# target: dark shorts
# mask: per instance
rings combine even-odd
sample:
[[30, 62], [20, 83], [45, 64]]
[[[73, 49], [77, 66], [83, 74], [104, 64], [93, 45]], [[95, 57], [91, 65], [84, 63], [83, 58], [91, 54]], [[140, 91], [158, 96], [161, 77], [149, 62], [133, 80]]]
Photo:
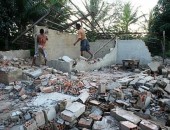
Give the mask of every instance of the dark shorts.
[[85, 39], [81, 41], [81, 50], [79, 51], [89, 51], [90, 49], [89, 41], [86, 39]]

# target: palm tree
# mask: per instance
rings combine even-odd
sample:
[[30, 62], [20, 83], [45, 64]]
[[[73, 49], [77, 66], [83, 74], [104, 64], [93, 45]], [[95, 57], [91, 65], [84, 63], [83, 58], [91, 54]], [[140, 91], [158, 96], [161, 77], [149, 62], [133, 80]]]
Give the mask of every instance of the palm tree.
[[[93, 32], [94, 30], [94, 26], [95, 28], [98, 22], [99, 24], [105, 21], [110, 15], [109, 14], [110, 9], [111, 11], [111, 6], [107, 3], [102, 0], [85, 0], [85, 3], [82, 2], [85, 8], [88, 13], [91, 13], [91, 15], [90, 19], [91, 25], [90, 25]], [[81, 13], [85, 14], [85, 12], [80, 9]], [[78, 14], [81, 16], [83, 16], [80, 13]]]
[[120, 27], [120, 31], [125, 32], [125, 33], [129, 32], [129, 29], [130, 25], [135, 24], [137, 23], [139, 19], [145, 16], [145, 14], [138, 16], [138, 8], [136, 8], [133, 12], [133, 6], [132, 8], [131, 3], [127, 2], [129, 3], [125, 3], [123, 7], [122, 14], [120, 18], [120, 20], [118, 26]]

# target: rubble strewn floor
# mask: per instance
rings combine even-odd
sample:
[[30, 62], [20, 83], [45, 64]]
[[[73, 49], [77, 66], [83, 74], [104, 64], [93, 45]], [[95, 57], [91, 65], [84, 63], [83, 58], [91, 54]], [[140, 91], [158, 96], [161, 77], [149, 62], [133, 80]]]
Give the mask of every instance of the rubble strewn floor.
[[[130, 130], [134, 129], [135, 130], [139, 129], [144, 130], [158, 130], [162, 129], [166, 130], [170, 125], [170, 95], [169, 97], [170, 89], [170, 76], [168, 68], [160, 68], [161, 72], [155, 73], [151, 73], [149, 67], [144, 69], [126, 70], [122, 70], [121, 66], [115, 65], [105, 68], [88, 72], [81, 71], [79, 72], [64, 73], [58, 70], [44, 66], [30, 68], [31, 59], [22, 59], [14, 58], [9, 61], [6, 61], [1, 60], [0, 74], [1, 78], [0, 89], [0, 130], [10, 129], [13, 130], [69, 130], [86, 130], [90, 129], [97, 130]], [[155, 68], [156, 63], [151, 66]]]

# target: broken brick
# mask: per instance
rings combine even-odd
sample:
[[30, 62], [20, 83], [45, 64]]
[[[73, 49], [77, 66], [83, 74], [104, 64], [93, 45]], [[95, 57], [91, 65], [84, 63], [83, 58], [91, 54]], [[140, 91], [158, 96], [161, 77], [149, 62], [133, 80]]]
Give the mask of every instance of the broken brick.
[[134, 124], [128, 121], [121, 121], [120, 124], [120, 129], [123, 130], [138, 130], [137, 125]]
[[89, 119], [81, 118], [78, 123], [79, 126], [85, 128], [91, 128], [93, 120], [91, 119]]
[[143, 130], [159, 130], [159, 126], [157, 126], [157, 125], [150, 122], [146, 120], [142, 120], [139, 125], [139, 127]]
[[101, 120], [102, 116], [101, 115], [97, 115], [93, 113], [92, 113], [88, 116], [91, 118], [96, 121], [97, 121]]

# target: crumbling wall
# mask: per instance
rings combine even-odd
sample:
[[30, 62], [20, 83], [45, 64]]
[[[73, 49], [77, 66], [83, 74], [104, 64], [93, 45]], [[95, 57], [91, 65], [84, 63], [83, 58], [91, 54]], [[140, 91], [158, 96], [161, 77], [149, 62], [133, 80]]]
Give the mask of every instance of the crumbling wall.
[[58, 31], [46, 28], [47, 27], [36, 26], [34, 30], [34, 34], [39, 34], [39, 31], [42, 27], [45, 31], [47, 36], [48, 36], [48, 40], [46, 45], [46, 49], [48, 57], [48, 60], [52, 60], [57, 59], [60, 57], [65, 56], [63, 55], [68, 55], [69, 57], [73, 59], [78, 57], [80, 54], [80, 45], [77, 44], [75, 47], [73, 44], [76, 40], [76, 35], [74, 34], [64, 33], [58, 32]]
[[24, 58], [22, 59], [30, 57], [30, 50], [12, 50], [10, 51], [0, 51], [0, 55], [6, 56], [8, 59], [17, 58], [15, 57], [20, 58]]
[[[90, 44], [90, 49], [92, 53], [94, 53], [99, 49], [105, 44], [110, 41], [110, 39], [104, 40], [106, 39], [102, 39], [101, 40], [97, 40], [94, 42], [92, 42], [88, 43]], [[103, 58], [106, 54], [110, 53], [110, 48], [114, 48], [115, 44], [114, 40], [112, 41], [105, 46], [106, 47], [102, 48], [102, 50], [95, 54], [95, 58]], [[84, 53], [84, 55], [87, 59], [89, 56], [89, 54], [88, 53]]]
[[117, 49], [116, 47], [114, 48], [109, 52], [111, 53], [106, 54], [103, 58], [98, 61], [97, 60], [94, 64], [93, 62], [92, 64], [86, 61], [82, 60], [77, 62], [77, 64], [74, 69], [81, 71], [86, 71], [98, 69], [102, 67], [108, 66], [114, 64], [116, 61], [116, 55]]
[[140, 60], [140, 64], [146, 64], [150, 62], [151, 62], [151, 55], [148, 49], [148, 48], [142, 40], [117, 40], [116, 46], [117, 48], [117, 58], [116, 63], [121, 64], [122, 64], [122, 60], [127, 59], [135, 59]]

